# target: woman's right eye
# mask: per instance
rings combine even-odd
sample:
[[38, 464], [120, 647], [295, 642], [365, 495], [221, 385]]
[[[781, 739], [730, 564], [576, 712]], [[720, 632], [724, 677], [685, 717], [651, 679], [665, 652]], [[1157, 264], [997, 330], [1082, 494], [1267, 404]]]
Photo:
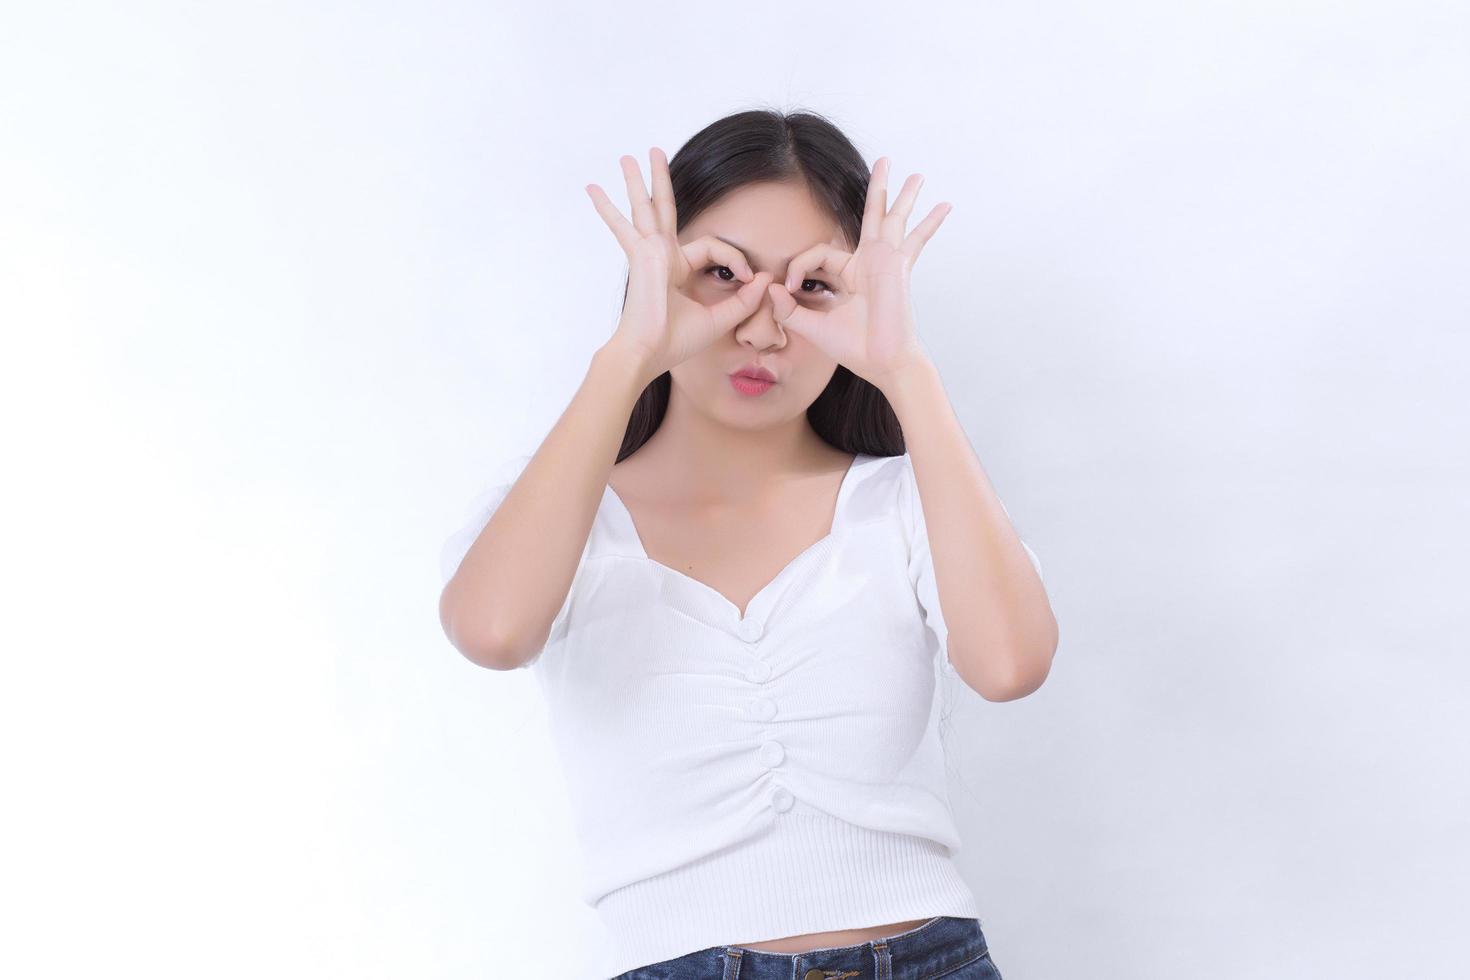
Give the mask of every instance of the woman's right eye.
[[725, 272], [730, 274], [728, 278], [722, 275], [717, 275], [721, 280], [727, 282], [734, 281], [738, 278], [728, 267], [720, 265], [715, 265], [706, 269], [706, 274], [713, 272]]

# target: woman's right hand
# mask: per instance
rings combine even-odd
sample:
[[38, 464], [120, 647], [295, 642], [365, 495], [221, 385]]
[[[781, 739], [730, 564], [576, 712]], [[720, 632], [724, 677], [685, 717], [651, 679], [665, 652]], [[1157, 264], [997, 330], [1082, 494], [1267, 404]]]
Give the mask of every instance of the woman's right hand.
[[[620, 158], [633, 217], [631, 224], [617, 209], [597, 184], [586, 186], [596, 208], [628, 256], [630, 275], [627, 298], [613, 341], [624, 344], [646, 363], [652, 379], [707, 347], [756, 311], [772, 278], [766, 273], [754, 274], [741, 251], [709, 235], [684, 244], [678, 242], [675, 202], [667, 161], [662, 151], [656, 147], [650, 149], [653, 191], [650, 201], [637, 160], [628, 154]], [[707, 306], [688, 295], [701, 275], [716, 275], [712, 265], [725, 267], [746, 285], [721, 302]]]

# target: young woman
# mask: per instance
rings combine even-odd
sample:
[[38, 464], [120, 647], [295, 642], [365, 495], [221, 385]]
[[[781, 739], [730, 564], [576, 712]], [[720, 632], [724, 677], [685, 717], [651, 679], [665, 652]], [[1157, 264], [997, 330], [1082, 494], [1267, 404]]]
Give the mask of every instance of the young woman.
[[629, 260], [622, 316], [560, 420], [511, 481], [492, 488], [444, 550], [441, 622], [453, 645], [473, 662], [493, 669], [536, 668], [574, 807], [585, 872], [583, 895], [609, 929], [604, 971], [627, 980], [997, 978], [971, 892], [951, 860], [960, 843], [948, 803], [935, 706], [942, 681], [958, 679], [992, 702], [1025, 696], [1045, 680], [1058, 635], [1035, 555], [1017, 534], [954, 414], [935, 368], [921, 344], [909, 295], [910, 269], [950, 208], [941, 203], [910, 231], [905, 229], [923, 178], [911, 175], [890, 207], [886, 157], [869, 170], [849, 140], [817, 114], [743, 111], [697, 133], [671, 160], [651, 149], [652, 196], [633, 156], [620, 159], [632, 211], [630, 223], [596, 184], [586, 189]]

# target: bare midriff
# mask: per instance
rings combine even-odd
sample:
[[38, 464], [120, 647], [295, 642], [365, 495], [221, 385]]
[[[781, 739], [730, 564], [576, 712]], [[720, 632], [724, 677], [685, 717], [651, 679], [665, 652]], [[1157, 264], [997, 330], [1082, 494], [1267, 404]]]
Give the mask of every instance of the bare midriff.
[[856, 945], [916, 928], [930, 921], [934, 917], [929, 917], [884, 925], [847, 930], [812, 933], [753, 943], [736, 943], [728, 944], [750, 950], [780, 953], [803, 953], [819, 949]]

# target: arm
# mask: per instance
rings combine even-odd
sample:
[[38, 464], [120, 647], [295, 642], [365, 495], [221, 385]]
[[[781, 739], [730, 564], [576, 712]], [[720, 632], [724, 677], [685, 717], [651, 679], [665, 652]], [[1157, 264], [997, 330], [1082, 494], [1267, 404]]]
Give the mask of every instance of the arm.
[[1014, 700], [1035, 691], [1047, 677], [1058, 640], [1058, 628], [1042, 581], [961, 427], [934, 365], [926, 356], [896, 375], [885, 378], [882, 389], [900, 420], [925, 516], [935, 578], [948, 631], [948, 657], [967, 685], [991, 701]]
[[533, 656], [546, 644], [551, 627], [570, 589], [620, 447], [634, 403], [651, 378], [645, 362], [615, 338], [595, 351], [585, 378], [569, 404], [471, 546], [440, 596], [440, 622], [451, 643], [470, 661], [491, 669], [513, 669]]

